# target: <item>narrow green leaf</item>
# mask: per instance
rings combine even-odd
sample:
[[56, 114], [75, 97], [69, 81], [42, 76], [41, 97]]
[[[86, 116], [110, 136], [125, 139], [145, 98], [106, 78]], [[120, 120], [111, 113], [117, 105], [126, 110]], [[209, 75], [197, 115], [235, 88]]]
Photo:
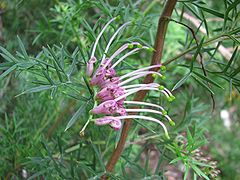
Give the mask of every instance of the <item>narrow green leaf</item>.
[[58, 89], [58, 87], [56, 86], [54, 87], [53, 88], [51, 92], [51, 97], [50, 95], [51, 99], [55, 99], [54, 98]]
[[201, 171], [196, 165], [192, 165], [193, 170], [201, 177], [205, 178], [206, 180], [210, 180], [208, 176]]
[[202, 79], [203, 79], [212, 84], [222, 89], [224, 89], [221, 85], [207, 77], [208, 76], [205, 76], [197, 72], [193, 71], [193, 73]]
[[207, 84], [205, 84], [200, 80], [196, 77], [195, 78], [192, 74], [193, 79], [195, 79], [201, 86], [205, 88], [212, 94], [214, 94], [214, 92], [209, 88]]
[[48, 44], [47, 46], [50, 53], [53, 58], [53, 59], [62, 72], [65, 73], [63, 68], [58, 60], [58, 59], [53, 51]]
[[15, 63], [13, 62], [6, 62], [4, 63], [0, 63], [0, 70], [6, 70], [15, 65]]
[[185, 167], [184, 180], [188, 180], [187, 179], [189, 172], [189, 163], [187, 163]]
[[224, 16], [224, 23], [223, 27], [225, 30], [227, 21], [229, 18], [228, 16], [231, 10], [237, 7], [237, 6], [240, 2], [240, 0], [235, 0], [234, 2], [230, 4], [228, 8], [226, 10]]
[[183, 78], [178, 81], [175, 85], [172, 90], [173, 91], [177, 89], [185, 83], [187, 79], [191, 76], [191, 72], [187, 73], [187, 74], [183, 76]]
[[204, 37], [203, 37], [200, 42], [198, 46], [197, 45], [197, 50], [196, 50], [192, 59], [191, 64], [190, 72], [194, 71], [193, 70], [193, 65], [196, 60], [196, 59], [198, 55], [198, 53], [199, 55], [204, 42]]
[[96, 146], [96, 145], [91, 142], [90, 143], [90, 144], [92, 147], [96, 155], [96, 156], [98, 159], [102, 169], [103, 170], [105, 171], [105, 166], [99, 152]]
[[207, 22], [204, 14], [202, 10], [200, 10], [200, 14], [202, 15], [202, 19], [206, 30], [207, 36], [209, 36], [209, 31]]
[[227, 65], [224, 69], [223, 72], [227, 72], [227, 71], [235, 58], [236, 55], [238, 50], [238, 47], [236, 47]]
[[238, 44], [236, 45], [240, 45], [240, 41], [233, 36], [229, 34], [226, 34], [226, 36], [227, 36], [231, 39], [236, 43]]
[[48, 71], [48, 67], [45, 72], [45, 69], [42, 68], [42, 72], [46, 79], [48, 80], [51, 85], [52, 85], [56, 84], [54, 82], [49, 75]]
[[58, 79], [59, 77], [60, 82], [63, 82], [63, 79], [61, 73], [59, 69], [61, 69], [62, 72], [64, 72], [64, 71], [61, 66], [57, 58], [51, 48], [48, 46], [48, 49], [50, 53], [53, 58], [53, 62], [55, 69], [57, 73]]
[[84, 19], [83, 18], [82, 23], [83, 27], [87, 30], [90, 36], [88, 36], [89, 39], [93, 41], [97, 38], [96, 37], [93, 30], [86, 20]]
[[19, 46], [21, 50], [21, 52], [22, 52], [25, 59], [25, 60], [29, 60], [29, 57], [24, 46], [24, 45], [21, 40], [19, 36], [17, 36]]
[[61, 177], [61, 178], [65, 179], [69, 179], [65, 176], [66, 175], [62, 173], [61, 168], [60, 169], [61, 164], [58, 165], [57, 161], [53, 158], [52, 153], [49, 148], [46, 142], [44, 141], [40, 142], [42, 143], [42, 145], [47, 152], [49, 157], [52, 161], [55, 169], [57, 170]]
[[188, 145], [192, 145], [194, 142], [193, 136], [192, 135], [188, 127], [187, 130], [187, 135]]
[[240, 73], [240, 65], [237, 69], [236, 67], [236, 71], [235, 69], [230, 75], [231, 79], [232, 78], [238, 74]]
[[65, 129], [66, 132], [79, 118], [84, 112], [86, 109], [87, 104], [88, 106], [89, 101], [86, 102], [82, 105], [80, 107], [75, 113], [69, 121]]
[[169, 162], [169, 164], [173, 164], [179, 161], [182, 161], [183, 158], [181, 157], [177, 157], [179, 158], [176, 158]]
[[40, 180], [41, 175], [48, 173], [49, 169], [43, 169], [45, 170], [41, 170], [36, 173], [35, 173], [26, 179], [30, 180], [37, 179], [39, 178]]
[[47, 85], [42, 85], [40, 86], [34, 87], [27, 90], [26, 90], [18, 95], [14, 97], [17, 97], [24, 94], [31, 93], [39, 92], [51, 89], [55, 86]]
[[34, 39], [32, 43], [32, 45], [35, 45], [38, 40], [43, 34], [42, 32], [38, 34]]
[[17, 64], [16, 64], [12, 66], [1, 74], [0, 76], [0, 80], [1, 80], [13, 71], [17, 68]]
[[193, 4], [204, 11], [209, 13], [220, 18], [224, 18], [224, 14], [219, 12], [219, 11], [212, 9], [201, 6], [197, 4], [193, 3]]
[[84, 75], [82, 75], [84, 81], [91, 95], [93, 95], [93, 91], [90, 86], [88, 81]]
[[69, 79], [69, 81], [72, 74], [73, 73], [75, 68], [76, 68], [76, 61], [77, 55], [79, 52], [78, 46], [74, 51], [71, 57], [72, 59], [72, 63], [68, 71], [66, 72], [67, 76]]
[[0, 46], [0, 49], [3, 53], [4, 54], [0, 53], [6, 61], [13, 62], [11, 61], [15, 62], [18, 62], [18, 60], [9, 52], [4, 48]]

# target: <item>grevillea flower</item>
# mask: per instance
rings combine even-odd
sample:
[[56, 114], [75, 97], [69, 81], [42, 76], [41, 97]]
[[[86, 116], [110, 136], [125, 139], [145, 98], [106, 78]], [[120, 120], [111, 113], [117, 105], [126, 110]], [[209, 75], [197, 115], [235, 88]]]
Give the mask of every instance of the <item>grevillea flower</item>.
[[[149, 114], [155, 114], [165, 118], [171, 125], [175, 125], [173, 121], [167, 114], [167, 111], [162, 106], [148, 102], [132, 101], [127, 100], [135, 93], [146, 90], [157, 91], [163, 94], [171, 103], [175, 98], [168, 89], [158, 83], [140, 84], [132, 84], [133, 82], [147, 75], [151, 75], [155, 77], [159, 76], [160, 78], [165, 79], [165, 76], [158, 72], [153, 71], [154, 68], [160, 68], [163, 72], [166, 68], [160, 64], [142, 68], [125, 74], [120, 75], [120, 72], [116, 72], [115, 67], [130, 56], [142, 50], [151, 50], [153, 49], [142, 45], [138, 42], [125, 43], [111, 55], [107, 57], [108, 51], [114, 39], [121, 30], [131, 23], [129, 22], [125, 23], [119, 28], [116, 31], [110, 39], [103, 54], [101, 61], [99, 61], [95, 56], [96, 47], [101, 37], [108, 26], [111, 23], [118, 18], [117, 17], [110, 20], [103, 28], [97, 37], [92, 50], [91, 56], [87, 64], [87, 74], [90, 78], [90, 85], [96, 88], [95, 100], [99, 103], [90, 111], [94, 115], [101, 115], [103, 116], [94, 120], [96, 125], [102, 126], [103, 125], [108, 125], [114, 129], [117, 130], [121, 129], [122, 125], [122, 120], [136, 119], [140, 119], [157, 123], [163, 127], [166, 136], [169, 137], [166, 127], [162, 121], [156, 118], [149, 116]], [[94, 73], [94, 63], [99, 64]], [[137, 114], [139, 113], [143, 113], [147, 115]], [[123, 56], [122, 53], [126, 51], [127, 51]], [[135, 107], [131, 109], [131, 105]], [[137, 109], [136, 107], [144, 107]]]

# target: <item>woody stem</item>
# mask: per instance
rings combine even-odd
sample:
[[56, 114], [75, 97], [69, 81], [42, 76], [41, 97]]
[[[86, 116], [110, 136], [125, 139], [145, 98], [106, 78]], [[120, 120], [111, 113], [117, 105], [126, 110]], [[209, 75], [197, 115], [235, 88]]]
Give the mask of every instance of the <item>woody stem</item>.
[[[159, 19], [157, 33], [154, 48], [155, 50], [152, 57], [151, 65], [155, 65], [161, 63], [162, 54], [164, 45], [164, 41], [168, 24], [170, 18], [174, 8], [177, 2], [177, 0], [168, 0], [166, 3], [162, 13]], [[106, 170], [109, 172], [113, 171], [114, 168], [117, 162], [120, 157], [124, 147], [128, 134], [131, 125], [131, 121], [126, 120], [123, 127], [122, 132], [120, 139], [116, 148], [112, 154], [106, 166]], [[147, 91], [139, 91], [136, 95], [134, 99], [134, 101], [142, 101], [146, 95]], [[147, 75], [145, 79], [144, 80], [144, 84], [151, 83], [152, 83], [154, 79], [153, 79], [152, 75]], [[153, 69], [153, 71], [157, 71], [160, 69], [157, 67]], [[103, 176], [102, 179], [106, 179], [106, 176]]]

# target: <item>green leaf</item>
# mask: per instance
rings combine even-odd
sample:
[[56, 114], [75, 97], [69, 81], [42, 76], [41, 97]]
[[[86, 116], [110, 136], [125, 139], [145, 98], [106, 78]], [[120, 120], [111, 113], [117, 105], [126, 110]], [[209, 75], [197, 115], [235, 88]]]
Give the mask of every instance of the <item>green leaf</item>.
[[231, 79], [232, 78], [238, 74], [239, 72], [240, 74], [240, 66], [230, 74]]
[[197, 4], [193, 3], [193, 4], [204, 11], [209, 13], [220, 18], [224, 18], [224, 14], [219, 12], [219, 11], [212, 9], [201, 6]]
[[103, 162], [102, 157], [100, 155], [99, 151], [96, 146], [96, 145], [91, 142], [90, 143], [90, 144], [92, 147], [96, 155], [96, 156], [98, 159], [102, 169], [105, 171], [105, 166]]
[[17, 68], [17, 64], [16, 64], [12, 66], [1, 74], [0, 76], [0, 80], [1, 80], [13, 71]]
[[227, 36], [231, 39], [236, 43], [238, 44], [236, 45], [240, 45], [240, 41], [236, 38], [233, 36], [229, 34], [224, 34]]
[[236, 55], [238, 50], [238, 47], [236, 47], [227, 65], [224, 69], [223, 72], [227, 72], [227, 71], [235, 58]]
[[91, 95], [93, 95], [93, 91], [90, 86], [88, 81], [84, 75], [82, 75], [84, 81]]
[[200, 14], [202, 15], [202, 19], [206, 30], [207, 36], [209, 36], [209, 31], [207, 22], [204, 14], [202, 10], [200, 10]]
[[6, 62], [4, 63], [0, 63], [0, 70], [6, 70], [15, 65], [15, 63], [13, 62]]
[[55, 55], [54, 54], [54, 53], [48, 45], [48, 49], [50, 53], [53, 58], [53, 61], [54, 67], [57, 73], [58, 79], [59, 77], [60, 82], [63, 82], [63, 79], [61, 74], [59, 68], [61, 69], [61, 67]]
[[192, 76], [193, 78], [194, 79], [203, 87], [207, 89], [211, 94], [214, 94], [214, 92], [209, 88], [207, 84], [205, 84], [200, 80], [196, 77]]
[[210, 83], [222, 89], [224, 89], [221, 85], [207, 77], [208, 76], [205, 76], [197, 72], [193, 71], [194, 75], [195, 74], [202, 79], [205, 80]]
[[4, 48], [0, 46], [0, 49], [3, 53], [4, 54], [0, 53], [6, 61], [13, 62], [11, 61], [16, 62], [19, 61], [12, 55], [10, 54], [12, 53], [10, 53]]
[[55, 99], [54, 98], [58, 89], [58, 87], [56, 86], [54, 87], [53, 88], [51, 92], [51, 97], [50, 95], [51, 99]]
[[42, 68], [42, 72], [45, 77], [49, 82], [52, 86], [53, 85], [56, 84], [54, 82], [49, 75], [48, 71], [48, 67], [46, 70], [46, 72], [44, 68]]
[[206, 178], [204, 179], [210, 180], [208, 176], [201, 171], [196, 165], [193, 165], [191, 166], [196, 173], [201, 177]]
[[24, 94], [31, 93], [39, 92], [51, 89], [55, 86], [49, 85], [39, 85], [41, 86], [34, 87], [27, 90], [23, 92], [16, 96], [14, 97], [17, 97]]
[[37, 179], [38, 179], [38, 176], [40, 179], [41, 175], [48, 173], [49, 169], [43, 169], [45, 170], [41, 170], [36, 173], [35, 173], [29, 177], [28, 176], [28, 180]]
[[181, 157], [177, 157], [179, 158], [176, 158], [169, 162], [169, 164], [173, 164], [179, 161], [182, 161], [184, 159]]
[[24, 46], [24, 45], [19, 37], [20, 36], [17, 36], [18, 42], [19, 45], [25, 59], [25, 60], [29, 60], [29, 57]]
[[196, 59], [198, 55], [198, 53], [199, 55], [204, 42], [204, 37], [203, 37], [200, 42], [201, 43], [197, 46], [197, 50], [196, 50], [192, 59], [191, 64], [190, 72], [194, 71], [193, 70], [193, 65], [196, 60]]
[[87, 102], [80, 106], [80, 107], [75, 113], [69, 121], [65, 129], [66, 132], [79, 118], [84, 112], [86, 109], [87, 104], [88, 106], [89, 101], [87, 101]]
[[188, 180], [187, 179], [189, 172], [189, 163], [187, 163], [187, 165], [185, 167], [184, 180]]
[[225, 30], [226, 26], [227, 20], [230, 18], [228, 16], [231, 10], [237, 7], [237, 6], [240, 2], [240, 0], [235, 0], [232, 4], [231, 2], [231, 6], [230, 4], [229, 6], [226, 10], [224, 16], [224, 25], [223, 26]]
[[187, 74], [183, 76], [183, 78], [178, 81], [175, 85], [172, 90], [173, 91], [177, 89], [185, 83], [187, 79], [191, 76], [191, 72], [187, 73]]

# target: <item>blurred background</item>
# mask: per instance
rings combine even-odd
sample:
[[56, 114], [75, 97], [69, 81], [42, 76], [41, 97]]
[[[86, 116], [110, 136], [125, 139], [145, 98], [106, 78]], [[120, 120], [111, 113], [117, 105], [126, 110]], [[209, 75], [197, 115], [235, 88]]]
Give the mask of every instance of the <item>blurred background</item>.
[[[78, 133], [86, 121], [91, 105], [87, 104], [72, 127], [65, 132], [66, 125], [81, 105], [85, 103], [88, 94], [80, 75], [84, 72], [85, 61], [89, 56], [90, 50], [97, 33], [110, 17], [121, 15], [121, 21], [113, 24], [113, 28], [106, 33], [104, 39], [109, 39], [114, 29], [127, 20], [133, 20], [135, 24], [122, 32], [112, 48], [112, 51], [126, 41], [139, 41], [150, 46], [154, 45], [158, 20], [163, 8], [165, 1], [161, 0], [148, 1], [144, 0], [110, 0], [106, 1], [78, 0], [28, 0], [0, 0], [0, 45], [15, 57], [21, 59], [24, 63], [13, 69], [13, 63], [5, 61], [4, 52], [1, 48], [0, 67], [0, 145], [0, 176], [4, 179], [82, 179], [93, 178], [97, 179], [104, 173], [104, 167], [119, 139], [120, 134], [106, 127], [97, 127], [91, 124], [87, 127], [84, 136], [80, 137]], [[172, 90], [177, 99], [170, 105], [166, 104], [169, 113], [176, 123], [176, 127], [169, 127], [171, 141], [166, 141], [162, 135], [162, 131], [154, 125], [134, 121], [125, 149], [114, 172], [110, 175], [112, 179], [195, 179], [240, 179], [240, 97], [239, 93], [240, 81], [239, 74], [240, 70], [239, 53], [239, 28], [240, 10], [239, 1], [229, 0], [212, 1], [202, 0], [179, 0], [175, 9], [168, 27], [162, 61], [167, 62], [191, 47], [196, 46], [197, 39], [202, 58], [198, 56], [192, 64], [192, 59], [195, 51], [184, 54], [167, 65], [165, 86]], [[45, 48], [50, 47], [58, 58], [62, 57], [66, 68], [70, 67], [73, 61], [70, 57], [75, 57], [76, 68], [72, 74], [72, 78], [76, 83], [71, 86], [67, 87], [61, 85], [53, 90], [31, 89], [39, 85], [46, 85], [48, 81], [41, 74], [46, 73], [51, 77], [50, 81], [57, 82], [57, 75], [52, 72], [48, 73], [48, 66], [32, 68], [24, 62], [40, 61], [49, 61], [43, 56]], [[139, 67], [150, 64], [151, 53], [141, 53], [130, 57], [128, 63], [122, 65], [118, 70], [123, 70], [127, 67]], [[147, 97], [152, 101], [163, 102], [160, 96], [150, 92]], [[210, 41], [200, 46], [204, 36], [204, 43], [216, 37], [222, 40]], [[204, 77], [203, 66], [209, 75]], [[106, 45], [106, 40], [102, 40], [101, 46]], [[189, 75], [192, 66], [194, 72]], [[27, 52], [26, 58], [23, 52]], [[23, 95], [17, 96], [24, 91]]]

